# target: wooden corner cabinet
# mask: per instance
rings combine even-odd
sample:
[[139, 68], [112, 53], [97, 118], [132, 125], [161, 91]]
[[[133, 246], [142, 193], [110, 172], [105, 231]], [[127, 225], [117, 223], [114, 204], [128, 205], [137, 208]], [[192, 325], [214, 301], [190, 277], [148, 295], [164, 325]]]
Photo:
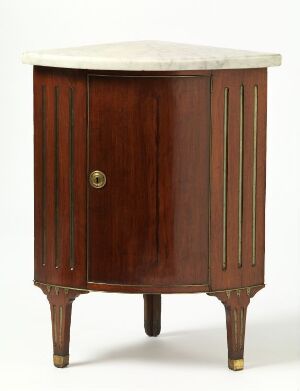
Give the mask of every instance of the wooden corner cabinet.
[[219, 299], [225, 306], [226, 315], [229, 369], [239, 370], [243, 367], [245, 328], [247, 308], [251, 298], [264, 286], [265, 198], [266, 162], [267, 66], [280, 65], [280, 55], [152, 41], [143, 41], [23, 53], [23, 62], [34, 65], [34, 115], [35, 241], [35, 283], [46, 294], [50, 304], [53, 334], [54, 366], [63, 367], [69, 363], [69, 345], [72, 302], [78, 295], [94, 291], [104, 291], [143, 294], [145, 331], [150, 337], [159, 335], [161, 327], [161, 294], [204, 292]]

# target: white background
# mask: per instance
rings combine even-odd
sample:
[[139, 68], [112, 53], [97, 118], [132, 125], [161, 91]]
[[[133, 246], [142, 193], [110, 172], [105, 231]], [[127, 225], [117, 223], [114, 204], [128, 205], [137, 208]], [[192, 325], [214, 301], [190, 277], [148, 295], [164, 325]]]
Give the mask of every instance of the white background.
[[[299, 183], [300, 141], [299, 117], [300, 109], [299, 2], [290, 0], [280, 1], [187, 0], [183, 1], [129, 0], [59, 0], [44, 1], [38, 0], [0, 0], [0, 257], [0, 390], [163, 390], [167, 389], [178, 390], [300, 390], [300, 314], [299, 211], [300, 189]], [[20, 64], [20, 54], [24, 50], [139, 39], [156, 39], [246, 49], [278, 52], [283, 55], [283, 67], [269, 69], [266, 237], [266, 288], [257, 294], [249, 306], [246, 339], [245, 371], [235, 373], [227, 369], [225, 318], [222, 304], [215, 298], [203, 294], [163, 296], [162, 334], [156, 339], [146, 337], [143, 330], [143, 303], [141, 295], [126, 295], [93, 293], [80, 297], [74, 302], [71, 335], [71, 365], [66, 369], [57, 369], [52, 366], [52, 350], [49, 307], [46, 298], [38, 288], [33, 287], [33, 149], [32, 66]]]

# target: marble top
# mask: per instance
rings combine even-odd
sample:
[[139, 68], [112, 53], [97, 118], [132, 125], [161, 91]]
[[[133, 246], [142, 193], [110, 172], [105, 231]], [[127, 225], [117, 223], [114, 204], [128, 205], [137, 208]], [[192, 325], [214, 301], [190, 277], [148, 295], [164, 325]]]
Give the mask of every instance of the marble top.
[[281, 64], [281, 55], [272, 53], [258, 52], [179, 43], [159, 41], [135, 41], [94, 45], [61, 49], [54, 49], [26, 52], [22, 54], [22, 62], [28, 64], [44, 66], [96, 70], [121, 70], [144, 71], [165, 71], [188, 70], [228, 69], [247, 68], [257, 68], [273, 66], [277, 66]]

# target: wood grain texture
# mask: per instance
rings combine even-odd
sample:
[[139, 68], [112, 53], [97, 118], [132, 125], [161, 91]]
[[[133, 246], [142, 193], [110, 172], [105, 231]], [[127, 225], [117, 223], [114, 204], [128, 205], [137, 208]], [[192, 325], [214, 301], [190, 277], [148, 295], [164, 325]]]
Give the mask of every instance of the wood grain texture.
[[[213, 72], [212, 113], [212, 137], [211, 178], [211, 223], [210, 246], [211, 290], [224, 289], [263, 284], [264, 278], [264, 220], [265, 198], [266, 152], [266, 80], [267, 74], [265, 69], [257, 69], [253, 70], [227, 70]], [[255, 85], [258, 89], [258, 96], [256, 157], [256, 189], [253, 194], [254, 149], [254, 115]], [[227, 115], [228, 125], [227, 148], [224, 148], [224, 120], [226, 116], [224, 110], [224, 90], [228, 88], [228, 102]], [[226, 199], [226, 227], [225, 244], [226, 267], [222, 268], [224, 245], [224, 175], [226, 175]], [[243, 89], [243, 122], [241, 130], [241, 85]], [[255, 266], [252, 262], [253, 235], [255, 235]], [[253, 215], [253, 200], [256, 201], [255, 217]], [[239, 266], [239, 245], [241, 252], [241, 261]], [[227, 156], [224, 160], [224, 154], [227, 149]], [[256, 226], [253, 230], [253, 221]]]
[[48, 283], [84, 288], [86, 284], [86, 83], [85, 74], [80, 71], [40, 67], [34, 67], [34, 159], [35, 195], [35, 280]]
[[103, 189], [89, 188], [89, 275], [88, 280], [92, 283], [142, 285], [146, 284], [157, 285], [206, 284], [208, 280], [209, 177], [210, 109], [210, 79], [206, 77], [179, 78], [113, 77], [89, 76], [89, 172], [98, 169], [106, 173], [107, 183]]
[[[96, 76], [90, 76], [89, 93], [86, 82], [89, 71], [35, 67], [34, 76], [35, 129], [35, 280], [59, 285], [98, 290], [150, 293], [187, 292], [206, 291], [223, 289], [262, 284], [264, 271], [264, 224], [266, 121], [266, 69], [201, 72], [98, 72]], [[224, 88], [228, 88], [228, 117], [226, 215], [226, 269], [222, 271], [223, 228]], [[91, 189], [87, 184], [87, 177], [93, 166], [108, 172], [107, 186], [102, 190]], [[254, 156], [254, 86], [257, 86], [256, 192], [253, 196]], [[243, 125], [242, 181], [240, 184], [240, 90], [243, 85]], [[89, 94], [90, 141], [87, 149], [86, 106]], [[242, 185], [242, 214], [239, 209], [239, 190]], [[91, 273], [87, 282], [86, 272], [87, 262]], [[92, 242], [94, 249], [87, 255], [87, 248]], [[213, 82], [213, 91], [210, 96], [210, 75]], [[253, 200], [257, 211], [253, 217]], [[253, 234], [253, 221], [255, 221], [255, 238]], [[210, 126], [211, 130], [211, 160], [210, 155]], [[90, 219], [87, 225], [86, 209]], [[239, 250], [242, 254], [239, 266]], [[90, 236], [86, 237], [87, 226]], [[239, 247], [239, 233], [242, 239]]]
[[[144, 331], [151, 336], [159, 335], [161, 326], [161, 294], [206, 292], [219, 298], [225, 304], [229, 360], [243, 360], [247, 306], [252, 296], [264, 285], [264, 232], [266, 149], [266, 108], [267, 70], [262, 69], [174, 72], [127, 72], [74, 70], [42, 67], [34, 67], [34, 76], [35, 271], [35, 279], [48, 298], [51, 308], [54, 355], [57, 366], [66, 366], [68, 361], [72, 300], [86, 290], [144, 294]], [[88, 179], [92, 170], [102, 170], [108, 180], [101, 190], [90, 186]]]

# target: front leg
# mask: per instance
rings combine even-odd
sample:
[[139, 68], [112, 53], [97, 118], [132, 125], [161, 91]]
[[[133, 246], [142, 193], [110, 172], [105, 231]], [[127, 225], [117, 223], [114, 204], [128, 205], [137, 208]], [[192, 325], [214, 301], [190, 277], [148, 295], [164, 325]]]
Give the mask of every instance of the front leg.
[[69, 364], [69, 350], [70, 334], [71, 318], [72, 304], [74, 300], [79, 294], [88, 292], [41, 284], [36, 283], [47, 296], [50, 305], [52, 325], [53, 353], [53, 362], [56, 367], [63, 368]]
[[226, 313], [227, 336], [228, 352], [228, 366], [230, 369], [235, 371], [244, 369], [244, 348], [245, 332], [247, 308], [250, 300], [263, 286], [258, 287], [246, 288], [229, 290], [221, 292], [208, 293], [212, 296], [215, 296], [224, 304]]

